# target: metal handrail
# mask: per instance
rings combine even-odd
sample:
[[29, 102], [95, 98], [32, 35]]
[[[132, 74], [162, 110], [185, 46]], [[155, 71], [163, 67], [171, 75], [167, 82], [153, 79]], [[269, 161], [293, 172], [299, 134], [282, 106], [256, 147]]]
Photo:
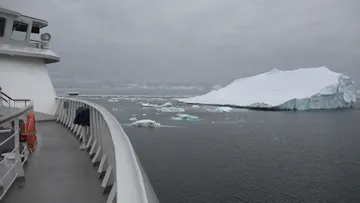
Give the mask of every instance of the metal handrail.
[[[13, 103], [13, 107], [15, 107], [15, 103], [18, 102], [24, 102], [26, 107], [27, 103], [27, 102], [31, 102], [31, 100], [29, 99], [14, 99], [5, 93], [1, 91], [0, 92], [0, 94], [1, 100], [5, 101], [8, 105], [10, 112], [11, 110], [11, 105], [10, 101], [14, 102]], [[1, 87], [0, 89], [1, 90]]]
[[8, 99], [5, 99], [4, 96], [3, 98], [1, 94], [1, 99], [7, 103], [9, 103]]
[[[1, 194], [0, 192], [0, 201], [4, 197], [10, 187], [14, 182], [17, 178], [24, 177], [24, 172], [23, 165], [28, 159], [28, 151], [26, 146], [20, 154], [19, 128], [19, 122], [20, 118], [27, 114], [28, 111], [33, 111], [34, 106], [33, 102], [27, 99], [18, 99], [25, 102], [25, 107], [22, 108], [14, 112], [10, 111], [10, 114], [0, 118], [0, 125], [4, 126], [8, 124], [8, 122], [13, 122], [13, 128], [9, 129], [2, 130], [0, 133], [5, 133], [13, 131], [14, 133], [6, 139], [0, 143], [1, 148], [4, 144], [13, 139], [14, 141], [14, 146], [13, 150], [6, 155], [4, 157], [0, 162], [0, 164], [4, 164], [5, 161], [10, 159], [10, 156], [14, 155], [15, 157], [14, 161], [11, 166], [5, 174], [0, 179], [0, 184], [3, 189]], [[1, 91], [0, 95], [3, 100], [5, 99], [1, 96], [5, 96], [8, 100], [9, 108], [10, 106], [10, 101], [17, 101]], [[20, 156], [24, 156], [24, 160], [22, 161]], [[30, 104], [27, 105], [27, 101], [30, 101]]]
[[21, 109], [20, 109], [12, 114], [10, 115], [5, 116], [0, 118], [0, 125], [6, 122], [14, 120], [15, 118], [20, 116], [30, 110], [34, 107], [34, 104], [31, 100], [30, 104]]
[[5, 96], [7, 98], [11, 100], [13, 100], [10, 96], [3, 92], [0, 93]]
[[[92, 157], [92, 162], [99, 164], [98, 172], [105, 175], [101, 185], [105, 189], [110, 186], [111, 190], [107, 202], [113, 202], [116, 197], [116, 202], [149, 203], [155, 203], [159, 202], [153, 190], [146, 190], [146, 186], [151, 187], [150, 185], [145, 185], [147, 178], [146, 173], [142, 172], [141, 167], [131, 143], [128, 137], [115, 117], [103, 107], [95, 103], [74, 98], [62, 97], [58, 97], [57, 120], [71, 130], [80, 138], [87, 141], [86, 147]], [[90, 131], [90, 138], [87, 140], [85, 131], [83, 126], [73, 124], [77, 108], [87, 106], [90, 111], [90, 127], [86, 130]]]

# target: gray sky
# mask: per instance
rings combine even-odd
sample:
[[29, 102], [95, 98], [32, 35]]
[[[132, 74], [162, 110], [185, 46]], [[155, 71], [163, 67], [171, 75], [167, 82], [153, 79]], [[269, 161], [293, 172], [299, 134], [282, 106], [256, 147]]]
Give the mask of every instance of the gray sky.
[[138, 81], [191, 82], [198, 81], [215, 83], [220, 83], [274, 69], [292, 69], [324, 65], [336, 71], [345, 73], [360, 82], [360, 0], [354, 0], [156, 0], [35, 0], [1, 0], [3, 5], [49, 21], [48, 31], [53, 35], [51, 47], [61, 56], [61, 64], [49, 66], [54, 77], [65, 73], [80, 78], [85, 71], [88, 78], [98, 78], [102, 80], [134, 80]]

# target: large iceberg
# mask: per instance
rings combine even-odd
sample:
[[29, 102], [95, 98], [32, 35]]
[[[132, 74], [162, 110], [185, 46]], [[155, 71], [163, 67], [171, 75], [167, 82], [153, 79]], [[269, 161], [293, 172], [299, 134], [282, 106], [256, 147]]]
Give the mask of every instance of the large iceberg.
[[334, 72], [325, 67], [299, 69], [291, 71], [284, 71], [276, 69], [265, 73], [250, 77], [238, 79], [225, 87], [218, 90], [213, 90], [205, 95], [197, 96], [191, 98], [179, 99], [180, 102], [195, 104], [201, 104], [231, 106], [253, 108], [283, 110], [299, 110], [322, 109], [349, 108], [356, 102], [356, 85], [348, 76]]

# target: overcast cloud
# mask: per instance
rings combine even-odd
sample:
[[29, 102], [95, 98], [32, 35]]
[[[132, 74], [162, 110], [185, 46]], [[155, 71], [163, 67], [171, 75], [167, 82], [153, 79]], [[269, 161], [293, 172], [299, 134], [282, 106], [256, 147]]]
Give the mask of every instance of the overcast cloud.
[[61, 63], [50, 66], [53, 77], [64, 73], [81, 78], [84, 71], [88, 78], [107, 80], [111, 79], [174, 82], [186, 81], [190, 82], [199, 81], [218, 83], [267, 71], [273, 68], [286, 69], [320, 66], [324, 65], [336, 71], [342, 72], [352, 77], [358, 82], [360, 81], [360, 0], [354, 0], [156, 0], [75, 0], [1, 0], [1, 5], [50, 21], [48, 31], [54, 36], [51, 45], [53, 50], [61, 56]]

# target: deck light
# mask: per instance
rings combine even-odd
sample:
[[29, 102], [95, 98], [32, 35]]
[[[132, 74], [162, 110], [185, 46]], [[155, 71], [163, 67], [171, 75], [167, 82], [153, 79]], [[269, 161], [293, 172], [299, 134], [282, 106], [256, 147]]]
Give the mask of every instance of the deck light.
[[41, 40], [44, 42], [48, 43], [51, 39], [51, 35], [48, 33], [45, 33], [41, 34]]

